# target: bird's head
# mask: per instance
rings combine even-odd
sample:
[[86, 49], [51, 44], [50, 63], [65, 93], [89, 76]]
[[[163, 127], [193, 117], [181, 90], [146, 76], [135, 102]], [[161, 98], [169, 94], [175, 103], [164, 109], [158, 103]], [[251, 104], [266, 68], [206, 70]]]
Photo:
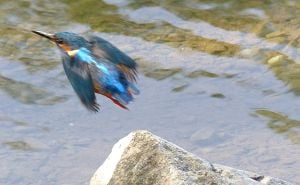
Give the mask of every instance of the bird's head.
[[61, 32], [54, 34], [47, 33], [40, 31], [31, 31], [34, 33], [41, 36], [46, 38], [52, 41], [57, 44], [58, 47], [63, 51], [67, 53], [80, 49], [82, 47], [89, 48], [89, 42], [82, 37], [74, 33], [66, 32]]

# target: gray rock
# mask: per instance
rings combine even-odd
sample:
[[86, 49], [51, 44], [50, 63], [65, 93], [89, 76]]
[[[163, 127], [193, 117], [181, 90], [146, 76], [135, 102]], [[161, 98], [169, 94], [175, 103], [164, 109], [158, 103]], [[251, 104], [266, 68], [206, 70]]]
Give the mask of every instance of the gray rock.
[[137, 131], [131, 133], [114, 145], [111, 153], [102, 166], [101, 165], [90, 181], [90, 185], [220, 185], [244, 185], [256, 185], [260, 184], [271, 185], [291, 185], [291, 183], [276, 178], [259, 175], [255, 173], [249, 172], [211, 163], [194, 155], [175, 145], [146, 131]]

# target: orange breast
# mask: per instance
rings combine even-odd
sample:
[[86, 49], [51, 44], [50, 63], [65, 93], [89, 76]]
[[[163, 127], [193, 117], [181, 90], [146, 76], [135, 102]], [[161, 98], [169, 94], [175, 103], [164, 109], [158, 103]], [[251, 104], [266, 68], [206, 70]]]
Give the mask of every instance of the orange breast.
[[60, 47], [66, 52], [70, 51], [71, 49], [68, 45], [64, 44], [58, 44], [59, 46]]

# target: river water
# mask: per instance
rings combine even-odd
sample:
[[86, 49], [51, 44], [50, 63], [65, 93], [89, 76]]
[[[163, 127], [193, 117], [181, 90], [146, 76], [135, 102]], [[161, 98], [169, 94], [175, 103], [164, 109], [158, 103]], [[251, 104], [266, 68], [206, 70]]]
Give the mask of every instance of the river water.
[[[77, 185], [88, 184], [89, 179], [111, 151], [113, 144], [131, 131], [141, 129], [148, 130], [214, 163], [218, 163], [277, 177], [300, 184], [300, 52], [299, 48], [300, 2], [295, 0], [246, 1], [224, 0], [189, 0], [184, 1], [168, 0], [157, 1], [153, 0], [90, 0], [82, 1], [60, 0], [22, 0], [16, 1], [0, 0], [0, 161], [0, 184], [11, 185], [45, 184], [52, 185]], [[139, 85], [142, 92], [129, 107], [130, 111], [122, 110], [101, 96], [96, 97], [101, 104], [101, 111], [96, 114], [88, 112], [80, 103], [64, 74], [59, 53], [55, 45], [29, 32], [32, 28], [48, 32], [71, 31], [84, 35], [95, 34], [110, 41], [139, 62]]]

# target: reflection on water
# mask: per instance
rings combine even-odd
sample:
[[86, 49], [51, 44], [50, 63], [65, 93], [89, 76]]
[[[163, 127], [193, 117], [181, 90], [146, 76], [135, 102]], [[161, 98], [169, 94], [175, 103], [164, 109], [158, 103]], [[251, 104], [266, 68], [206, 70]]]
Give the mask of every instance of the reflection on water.
[[[295, 182], [300, 182], [296, 169], [300, 168], [299, 144], [300, 70], [299, 42], [300, 2], [295, 0], [246, 1], [227, 0], [223, 1], [215, 0], [162, 0], [88, 0], [82, 1], [60, 0], [22, 0], [16, 1], [0, 0], [0, 7], [0, 139], [0, 172], [0, 181], [9, 184], [86, 184], [94, 171], [109, 153], [113, 143], [132, 130], [147, 129], [178, 144], [184, 148], [212, 161], [283, 178]], [[101, 110], [99, 114], [91, 114], [84, 109], [70, 86], [61, 66], [59, 53], [55, 45], [31, 33], [31, 28], [49, 32], [71, 31], [85, 35], [94, 33], [110, 41], [137, 60], [141, 74], [138, 82], [143, 92], [130, 107], [130, 111], [122, 111], [100, 96]]]
[[186, 84], [184, 85], [178, 86], [173, 88], [172, 91], [175, 92], [180, 92], [185, 91], [183, 90], [189, 86]]
[[0, 88], [4, 91], [10, 96], [14, 99], [26, 104], [42, 104], [47, 105], [45, 104], [51, 105], [55, 103], [61, 102], [65, 100], [67, 98], [63, 97], [53, 96], [54, 95], [44, 90], [34, 86], [31, 84], [13, 80], [0, 75]]
[[180, 68], [175, 68], [173, 69], [158, 69], [148, 70], [144, 72], [145, 76], [156, 79], [157, 80], [162, 80], [170, 77], [182, 71], [181, 70]]
[[[191, 49], [219, 55], [231, 55], [239, 51], [239, 47], [228, 43], [222, 42], [212, 39], [208, 39], [200, 36], [194, 35], [191, 31], [179, 28], [167, 22], [159, 21], [152, 23], [138, 23], [127, 19], [118, 13], [117, 9], [115, 6], [107, 4], [101, 1], [93, 0], [77, 2], [79, 1], [72, 1], [64, 0], [70, 7], [70, 13], [73, 19], [82, 23], [90, 25], [95, 31], [115, 33], [131, 36], [137, 36], [149, 41], [160, 43], [164, 43], [173, 47], [180, 48], [191, 48]], [[151, 12], [151, 16], [156, 15], [158, 12]], [[138, 13], [136, 14], [139, 16], [142, 14]], [[143, 14], [147, 12], [143, 10]]]
[[2, 144], [9, 146], [11, 149], [16, 150], [22, 150], [26, 151], [28, 150], [32, 150], [34, 149], [30, 146], [31, 145], [23, 141], [8, 141], [10, 142], [5, 142]]
[[220, 76], [217, 74], [202, 70], [195, 70], [197, 71], [193, 71], [185, 76], [189, 77], [187, 78], [197, 78], [202, 76], [203, 77], [207, 77], [214, 78]]
[[28, 124], [28, 123], [23, 121], [12, 119], [14, 118], [9, 118], [0, 116], [0, 121], [3, 122], [8, 121], [14, 123], [15, 125], [22, 126], [27, 126]]
[[[93, 0], [86, 2], [66, 1], [71, 8], [69, 12], [73, 19], [82, 23], [90, 25], [94, 30], [140, 37], [148, 41], [166, 44], [176, 48], [196, 50], [215, 55], [227, 56], [236, 55], [240, 52], [240, 47], [247, 48], [255, 51], [255, 48], [261, 48], [261, 52], [252, 52], [246, 57], [243, 53], [238, 57], [259, 58], [264, 64], [275, 52], [281, 53], [289, 58], [293, 62], [284, 66], [277, 66], [279, 70], [288, 74], [276, 73], [278, 78], [290, 84], [292, 89], [298, 94], [299, 80], [294, 78], [285, 78], [286, 75], [291, 75], [299, 77], [299, 65], [294, 64], [300, 60], [298, 50], [292, 47], [297, 45], [300, 36], [297, 31], [300, 21], [295, 14], [290, 15], [290, 12], [299, 12], [299, 9], [294, 6], [297, 2], [276, 1], [272, 2], [262, 1], [255, 1], [251, 2], [245, 1], [227, 1], [226, 3], [214, 2], [214, 6], [208, 9], [193, 8], [197, 2], [189, 1], [182, 1], [180, 2], [171, 0], [161, 1], [136, 1], [129, 3], [120, 3], [117, 1], [109, 2], [105, 2]], [[257, 38], [242, 32], [250, 32], [263, 39]], [[287, 20], [294, 23], [287, 26]], [[278, 17], [278, 11], [282, 12]], [[206, 22], [195, 22], [197, 20]], [[117, 9], [118, 6], [123, 9]], [[294, 69], [292, 72], [288, 69]], [[205, 4], [205, 1], [200, 6]]]
[[210, 97], [217, 98], [222, 98], [220, 99], [225, 98], [225, 97], [226, 96], [221, 93], [214, 93], [210, 95], [212, 96]]
[[298, 120], [289, 119], [289, 118], [287, 115], [269, 110], [265, 109], [259, 109], [254, 112], [259, 115], [265, 117], [269, 119], [268, 126], [270, 128], [276, 132], [280, 134], [284, 134], [290, 139], [297, 144], [300, 144], [300, 134], [299, 130], [300, 126], [300, 121]]

